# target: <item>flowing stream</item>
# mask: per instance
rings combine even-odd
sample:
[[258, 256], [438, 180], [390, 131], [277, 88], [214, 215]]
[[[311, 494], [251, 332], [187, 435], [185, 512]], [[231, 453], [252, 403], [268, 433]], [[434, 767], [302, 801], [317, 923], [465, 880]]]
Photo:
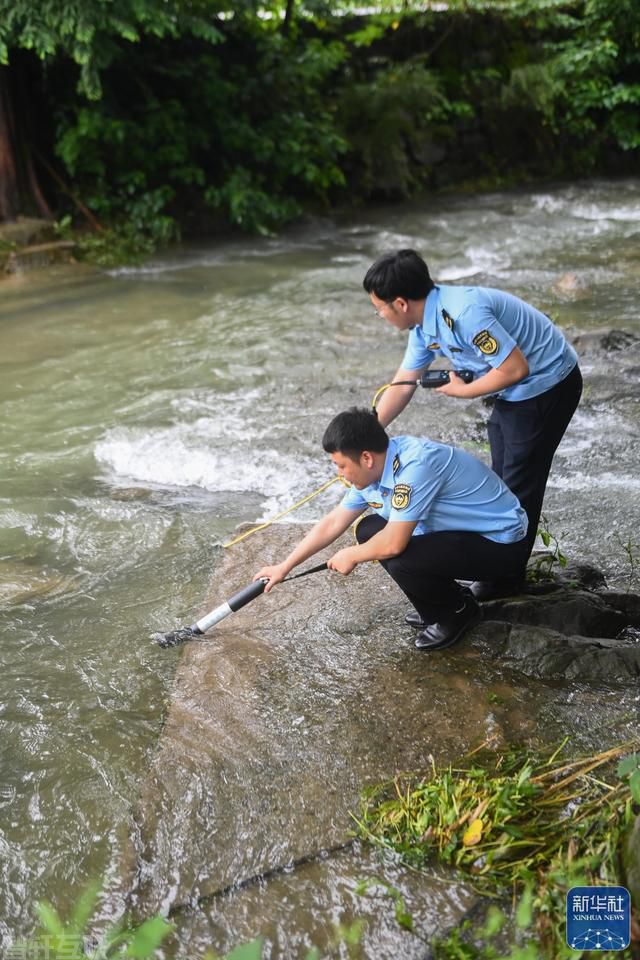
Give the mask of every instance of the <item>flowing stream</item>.
[[[637, 589], [640, 558], [640, 471], [637, 466], [640, 411], [640, 180], [604, 180], [474, 196], [446, 196], [411, 205], [382, 207], [337, 220], [316, 220], [275, 237], [178, 248], [140, 268], [107, 272], [67, 265], [0, 281], [0, 638], [0, 953], [34, 928], [34, 903], [48, 899], [65, 916], [89, 881], [103, 876], [108, 884], [121, 869], [122, 830], [155, 753], [171, 696], [179, 652], [165, 653], [149, 642], [149, 633], [192, 621], [237, 524], [272, 517], [333, 476], [319, 441], [330, 416], [349, 405], [366, 405], [399, 364], [405, 338], [376, 318], [360, 283], [370, 262], [383, 250], [412, 245], [424, 254], [437, 280], [503, 287], [530, 300], [550, 314], [577, 343], [586, 384], [584, 400], [555, 459], [545, 506], [546, 523], [566, 556], [600, 566], [612, 587]], [[392, 431], [426, 434], [486, 456], [486, 406], [419, 392]], [[583, 746], [596, 746], [607, 721], [607, 700], [577, 686], [565, 694], [589, 702]], [[230, 905], [220, 949], [261, 928], [260, 897], [243, 907], [241, 924]], [[350, 683], [336, 652], [336, 662], [296, 664], [296, 682], [312, 696], [317, 670], [334, 670], [334, 683]], [[338, 500], [335, 486], [292, 514], [295, 521], [313, 520]], [[454, 758], [460, 716], [442, 709], [438, 734]], [[272, 893], [270, 929], [298, 922], [274, 907], [292, 895]], [[624, 690], [614, 695], [627, 709], [629, 728], [637, 727], [638, 696]], [[264, 789], [246, 818], [261, 817], [271, 781], [268, 763], [262, 773]], [[215, 936], [199, 918], [198, 952]], [[336, 866], [327, 896], [335, 900], [342, 881]], [[278, 754], [278, 724], [269, 727], [274, 757]], [[523, 683], [520, 710], [536, 693]], [[406, 753], [402, 762], [424, 761], [429, 743], [421, 755]], [[303, 877], [297, 889], [301, 900], [312, 896]], [[292, 956], [281, 931], [281, 957]], [[283, 689], [273, 682], [274, 711]], [[332, 710], [325, 695], [316, 710]], [[518, 711], [510, 721], [517, 734]]]

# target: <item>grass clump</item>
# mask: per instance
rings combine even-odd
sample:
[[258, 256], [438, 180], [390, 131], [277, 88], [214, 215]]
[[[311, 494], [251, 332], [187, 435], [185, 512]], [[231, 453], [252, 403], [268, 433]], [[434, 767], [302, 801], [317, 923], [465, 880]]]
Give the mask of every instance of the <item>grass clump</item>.
[[[509, 898], [515, 906], [510, 920], [518, 946], [511, 956], [558, 960], [578, 955], [565, 944], [565, 896], [572, 886], [620, 884], [619, 853], [623, 836], [630, 829], [640, 798], [640, 774], [634, 779], [637, 766], [619, 758], [635, 749], [629, 743], [592, 756], [569, 761], [560, 757], [566, 741], [553, 752], [533, 754], [519, 747], [497, 756], [481, 746], [459, 767], [433, 768], [428, 776], [405, 776], [366, 792], [360, 817], [356, 818], [362, 838], [400, 854], [405, 864], [418, 868], [435, 859], [462, 870], [480, 894], [494, 898]], [[458, 931], [444, 944], [436, 945], [436, 957], [487, 958], [499, 956], [492, 946], [466, 948]], [[493, 928], [474, 932], [490, 941], [500, 927], [494, 921]]]

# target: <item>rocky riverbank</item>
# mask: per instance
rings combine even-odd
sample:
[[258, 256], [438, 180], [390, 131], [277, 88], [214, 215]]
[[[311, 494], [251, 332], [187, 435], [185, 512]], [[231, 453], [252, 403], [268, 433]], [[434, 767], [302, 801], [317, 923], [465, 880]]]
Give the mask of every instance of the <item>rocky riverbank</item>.
[[75, 245], [74, 241], [60, 239], [56, 234], [54, 226], [51, 222], [32, 218], [19, 217], [14, 223], [0, 223], [0, 279], [6, 275], [42, 268], [53, 263], [74, 262], [73, 252]]

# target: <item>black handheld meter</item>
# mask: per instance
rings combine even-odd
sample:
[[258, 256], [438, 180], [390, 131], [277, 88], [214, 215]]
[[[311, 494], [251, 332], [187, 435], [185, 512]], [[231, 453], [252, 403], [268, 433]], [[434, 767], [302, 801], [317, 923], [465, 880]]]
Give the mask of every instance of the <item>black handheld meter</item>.
[[[449, 370], [438, 369], [440, 370], [427, 370], [422, 374], [419, 382], [422, 387], [427, 388], [434, 388], [442, 386], [450, 382]], [[467, 369], [455, 370], [455, 373], [466, 383], [470, 383], [474, 378], [474, 374], [472, 370]]]

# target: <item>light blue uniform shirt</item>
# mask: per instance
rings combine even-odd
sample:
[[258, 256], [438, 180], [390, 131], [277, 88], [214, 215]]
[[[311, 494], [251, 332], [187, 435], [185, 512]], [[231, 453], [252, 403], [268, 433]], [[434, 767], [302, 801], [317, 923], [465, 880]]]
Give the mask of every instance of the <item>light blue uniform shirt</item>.
[[529, 364], [529, 372], [525, 378], [496, 394], [500, 399], [515, 401], [531, 398], [545, 392], [565, 378], [577, 363], [577, 355], [562, 333], [545, 314], [513, 295], [491, 288], [455, 286], [435, 286], [426, 299], [422, 324], [413, 328], [410, 332], [402, 367], [409, 370], [427, 367], [437, 355], [449, 357], [455, 369], [473, 369], [476, 378], [499, 366], [517, 345]]
[[523, 539], [527, 529], [527, 517], [518, 500], [491, 469], [466, 451], [424, 438], [400, 436], [390, 439], [381, 480], [360, 490], [352, 486], [342, 499], [342, 506], [350, 510], [370, 508], [388, 521], [418, 521], [412, 535], [444, 531], [469, 531], [478, 533], [494, 541], [509, 543]]

